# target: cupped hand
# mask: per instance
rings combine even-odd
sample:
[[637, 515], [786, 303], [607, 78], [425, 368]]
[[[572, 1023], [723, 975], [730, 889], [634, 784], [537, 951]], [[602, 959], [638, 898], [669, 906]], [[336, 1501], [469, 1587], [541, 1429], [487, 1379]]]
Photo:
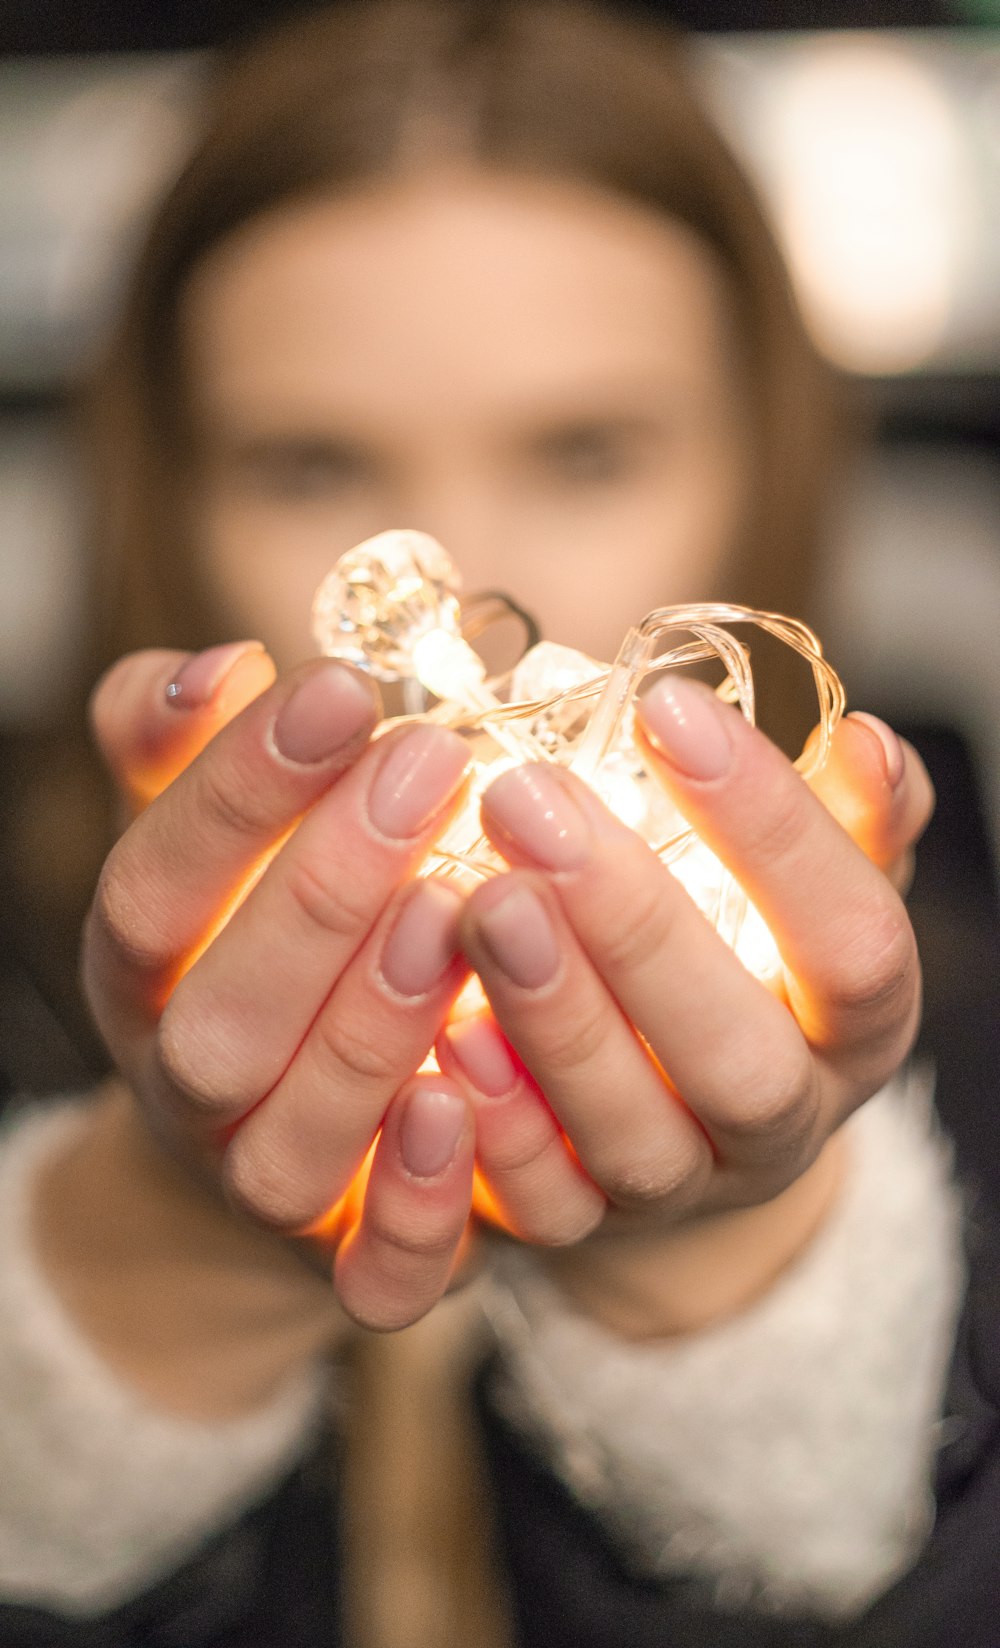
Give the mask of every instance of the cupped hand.
[[[457, 735], [434, 726], [402, 727], [370, 742], [379, 709], [366, 679], [338, 663], [313, 661], [275, 682], [273, 667], [258, 647], [244, 646], [198, 655], [142, 653], [118, 664], [98, 688], [92, 713], [99, 740], [120, 783], [144, 806], [106, 861], [87, 925], [83, 977], [98, 1024], [153, 1130], [173, 1153], [216, 1180], [243, 1212], [287, 1235], [322, 1223], [341, 1299], [351, 1313], [372, 1327], [397, 1327], [419, 1317], [444, 1290], [468, 1215], [474, 1131], [467, 1101], [454, 1081], [415, 1074], [468, 970], [457, 945], [460, 897], [440, 881], [411, 877], [459, 803], [466, 779], [466, 750]], [[330, 1218], [378, 1138], [362, 1208]]]
[[917, 757], [873, 718], [849, 718], [838, 728], [829, 765], [811, 787], [766, 738], [696, 682], [664, 680], [646, 695], [638, 719], [648, 765], [702, 837], [732, 871], [764, 917], [781, 951], [782, 976], [767, 986], [748, 972], [649, 848], [572, 775], [543, 765], [515, 769], [500, 776], [483, 797], [484, 826], [513, 869], [475, 890], [463, 919], [463, 944], [484, 985], [493, 1012], [450, 1025], [438, 1042], [442, 1066], [463, 1082], [476, 1107], [478, 1160], [505, 1220], [516, 1233], [537, 1243], [572, 1243], [596, 1229], [661, 1231], [698, 1216], [768, 1203], [805, 1175], [845, 1118], [888, 1080], [910, 1048], [919, 1015], [920, 975], [913, 936], [903, 905], [883, 869], [902, 859], [930, 815], [931, 789]]

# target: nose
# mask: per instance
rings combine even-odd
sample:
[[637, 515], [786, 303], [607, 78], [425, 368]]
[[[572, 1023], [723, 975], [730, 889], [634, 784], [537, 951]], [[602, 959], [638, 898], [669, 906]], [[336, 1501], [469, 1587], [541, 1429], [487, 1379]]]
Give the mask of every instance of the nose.
[[498, 488], [484, 477], [464, 472], [456, 465], [413, 488], [405, 503], [408, 519], [401, 523], [431, 534], [443, 545], [458, 569], [465, 593], [501, 586], [506, 582], [505, 563], [511, 552], [511, 513]]

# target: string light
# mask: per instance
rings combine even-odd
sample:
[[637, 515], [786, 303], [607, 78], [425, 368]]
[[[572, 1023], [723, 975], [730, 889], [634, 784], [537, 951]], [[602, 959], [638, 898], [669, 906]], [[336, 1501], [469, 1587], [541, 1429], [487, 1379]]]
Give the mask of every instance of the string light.
[[[529, 646], [511, 673], [488, 681], [485, 665], [462, 631], [479, 634], [489, 622], [513, 613], [531, 633], [535, 626], [522, 610], [494, 593], [461, 610], [459, 574], [437, 540], [416, 531], [391, 531], [368, 540], [342, 557], [318, 588], [313, 604], [313, 632], [320, 651], [360, 666], [383, 682], [399, 682], [409, 715], [435, 720], [459, 731], [468, 739], [474, 768], [466, 804], [427, 857], [422, 873], [444, 875], [466, 887], [507, 867], [482, 831], [479, 814], [482, 793], [502, 769], [528, 761], [549, 761], [566, 767], [590, 784], [617, 816], [643, 836], [750, 971], [764, 980], [780, 978], [781, 961], [773, 936], [734, 878], [691, 828], [644, 766], [634, 727], [635, 703], [644, 682], [660, 671], [718, 660], [725, 674], [716, 691], [754, 723], [756, 707], [749, 651], [728, 626], [755, 625], [803, 656], [811, 669], [819, 707], [819, 736], [796, 764], [808, 778], [824, 764], [844, 703], [843, 689], [812, 631], [797, 621], [739, 606], [707, 604], [658, 608], [628, 632], [610, 667], [566, 646], [544, 640]], [[363, 1167], [336, 1204], [307, 1233], [322, 1238], [343, 1233], [358, 1218], [375, 1143]], [[472, 1204], [478, 1217], [509, 1229], [509, 1223], [477, 1169]], [[452, 1018], [478, 1014], [488, 1006], [479, 979], [473, 974], [452, 1009]], [[420, 1069], [439, 1070], [433, 1049]]]
[[762, 979], [780, 972], [778, 949], [762, 918], [715, 854], [698, 838], [644, 764], [634, 729], [635, 703], [644, 683], [663, 670], [686, 668], [715, 659], [725, 672], [717, 691], [753, 724], [757, 712], [749, 650], [731, 626], [756, 626], [803, 657], [811, 671], [819, 709], [819, 736], [796, 764], [808, 778], [826, 762], [832, 735], [844, 708], [844, 692], [813, 631], [796, 620], [740, 606], [714, 603], [659, 608], [629, 630], [611, 666], [546, 640], [531, 647], [507, 676], [487, 682], [484, 662], [463, 637], [458, 573], [440, 544], [422, 532], [392, 531], [369, 540], [344, 556], [319, 587], [313, 605], [313, 631], [321, 652], [346, 659], [385, 681], [400, 681], [408, 710], [460, 730], [470, 743], [474, 771], [466, 806], [442, 837], [423, 868], [468, 884], [504, 870], [505, 864], [482, 832], [478, 808], [483, 791], [503, 769], [526, 761], [550, 761], [567, 768], [590, 784], [616, 815], [645, 838], [747, 967]]

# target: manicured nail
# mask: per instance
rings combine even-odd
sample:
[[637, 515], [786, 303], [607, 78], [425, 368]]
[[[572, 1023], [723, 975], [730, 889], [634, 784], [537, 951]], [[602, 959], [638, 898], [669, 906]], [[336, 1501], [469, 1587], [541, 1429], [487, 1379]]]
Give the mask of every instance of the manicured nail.
[[417, 1085], [405, 1102], [399, 1133], [399, 1151], [404, 1167], [415, 1178], [432, 1178], [443, 1172], [454, 1158], [465, 1128], [466, 1108], [464, 1101], [453, 1092]]
[[515, 985], [533, 990], [548, 982], [556, 972], [559, 964], [558, 944], [547, 911], [534, 892], [522, 885], [514, 885], [488, 901], [481, 899], [477, 917], [481, 939], [495, 964]]
[[586, 861], [590, 851], [591, 841], [589, 826], [582, 812], [552, 770], [540, 763], [511, 769], [499, 776], [485, 792], [482, 805], [484, 818], [493, 835], [506, 839], [537, 864], [554, 871], [576, 868]]
[[280, 709], [273, 728], [273, 743], [279, 754], [296, 765], [314, 765], [329, 758], [364, 731], [374, 726], [377, 713], [373, 692], [359, 675], [340, 664], [327, 663], [312, 670], [296, 688]]
[[441, 981], [458, 952], [458, 923], [463, 901], [458, 892], [435, 880], [422, 880], [417, 882], [403, 903], [383, 950], [380, 969], [383, 978], [392, 990], [405, 997], [417, 997], [431, 990]]
[[264, 653], [263, 643], [255, 641], [242, 641], [214, 646], [195, 654], [186, 661], [166, 687], [165, 692], [168, 703], [179, 709], [198, 709], [209, 703], [226, 677], [240, 659], [253, 653]]
[[732, 747], [723, 717], [727, 712], [711, 689], [698, 682], [681, 678], [669, 679], [664, 677], [653, 685], [639, 700], [639, 715], [654, 746], [679, 773], [694, 780], [707, 781], [722, 777], [732, 761]]
[[380, 833], [394, 839], [417, 837], [460, 787], [469, 765], [467, 745], [457, 734], [443, 727], [424, 724], [414, 727], [389, 746], [370, 790], [368, 805], [369, 820]]
[[457, 1064], [473, 1087], [487, 1097], [502, 1097], [512, 1090], [520, 1078], [520, 1071], [500, 1030], [491, 1018], [481, 1016], [457, 1021], [446, 1026], [444, 1038]]
[[847, 719], [862, 723], [876, 736], [882, 747], [885, 760], [886, 778], [890, 788], [895, 789], [902, 780], [905, 769], [905, 759], [901, 742], [891, 727], [875, 716], [867, 712], [859, 711], [852, 711]]

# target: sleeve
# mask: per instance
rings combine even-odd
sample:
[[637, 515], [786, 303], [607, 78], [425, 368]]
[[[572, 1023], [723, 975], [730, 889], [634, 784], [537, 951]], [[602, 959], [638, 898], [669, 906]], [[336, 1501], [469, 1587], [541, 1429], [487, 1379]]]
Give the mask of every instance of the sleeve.
[[310, 1367], [262, 1411], [213, 1425], [159, 1412], [106, 1366], [64, 1310], [33, 1258], [30, 1241], [30, 1194], [36, 1168], [81, 1124], [83, 1102], [25, 1108], [4, 1129], [0, 1142], [0, 1591], [5, 1601], [81, 1618], [105, 1612], [147, 1589], [182, 1564], [213, 1531], [240, 1516], [280, 1481], [314, 1439], [327, 1400], [327, 1369]]
[[701, 1333], [669, 1342], [627, 1344], [572, 1310], [525, 1250], [505, 1249], [485, 1299], [501, 1352], [489, 1400], [604, 1529], [630, 1571], [645, 1579], [695, 1579], [724, 1607], [831, 1619], [855, 1617], [915, 1561], [933, 1522], [932, 1484], [944, 1388], [965, 1281], [960, 1199], [951, 1181], [949, 1151], [932, 1122], [929, 1074], [918, 1072], [896, 1082], [851, 1118], [848, 1177], [838, 1203], [812, 1242], [759, 1303]]

